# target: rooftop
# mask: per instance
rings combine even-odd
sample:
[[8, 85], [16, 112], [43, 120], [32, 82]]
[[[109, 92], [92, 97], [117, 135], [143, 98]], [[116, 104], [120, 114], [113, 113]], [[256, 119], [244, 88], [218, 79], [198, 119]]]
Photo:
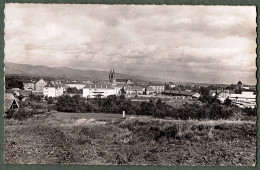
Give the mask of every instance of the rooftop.
[[128, 86], [127, 85], [126, 90], [143, 90], [143, 87], [139, 86]]
[[90, 85], [85, 85], [84, 89], [85, 88], [92, 89], [114, 89], [111, 85], [101, 84], [94, 84]]

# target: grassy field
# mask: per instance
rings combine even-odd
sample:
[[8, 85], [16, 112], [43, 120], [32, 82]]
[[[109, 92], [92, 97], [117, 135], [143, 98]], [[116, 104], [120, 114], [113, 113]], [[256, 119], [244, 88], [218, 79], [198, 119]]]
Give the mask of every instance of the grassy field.
[[[198, 104], [202, 103], [200, 101], [192, 99], [180, 99], [182, 98], [174, 99], [173, 97], [170, 97], [166, 98], [162, 98], [160, 99], [168, 105], [172, 106], [176, 108], [178, 108], [183, 105], [187, 103], [188, 104], [198, 103]], [[144, 101], [146, 101], [146, 102], [150, 100], [151, 99], [156, 99], [154, 98], [159, 99], [155, 97], [151, 98], [140, 97], [136, 97], [130, 100], [135, 103], [139, 103], [139, 104]]]
[[187, 104], [200, 103], [202, 103], [196, 100], [188, 99], [171, 99], [169, 100], [164, 101], [166, 102], [166, 104], [170, 105], [176, 108], [178, 108], [183, 105], [187, 103]]
[[251, 166], [255, 164], [256, 150], [256, 126], [254, 121], [198, 121], [190, 120], [186, 121], [158, 119], [140, 116], [139, 117], [129, 116], [125, 119], [120, 117], [123, 115], [94, 113], [61, 113], [57, 113], [36, 115], [36, 116], [21, 121], [10, 119], [5, 120], [5, 163], [57, 164], [120, 164], [143, 165], [192, 165]]

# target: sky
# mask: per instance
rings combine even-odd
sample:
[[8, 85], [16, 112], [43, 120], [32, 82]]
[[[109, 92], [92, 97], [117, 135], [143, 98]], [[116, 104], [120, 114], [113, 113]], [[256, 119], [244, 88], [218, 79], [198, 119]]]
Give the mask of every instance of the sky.
[[5, 6], [5, 61], [24, 64], [41, 65], [53, 67], [68, 67], [85, 70], [100, 70], [109, 71], [112, 67], [117, 72], [132, 75], [163, 78], [174, 81], [181, 81], [211, 83], [237, 83], [239, 80], [246, 84], [256, 84], [256, 8], [252, 6], [204, 6], [150, 5], [127, 5], [53, 4], [20, 4], [10, 3]]

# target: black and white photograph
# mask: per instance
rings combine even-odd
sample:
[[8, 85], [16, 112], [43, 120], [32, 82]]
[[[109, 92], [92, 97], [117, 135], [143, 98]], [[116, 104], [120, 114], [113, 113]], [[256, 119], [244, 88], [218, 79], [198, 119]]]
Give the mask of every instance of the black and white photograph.
[[6, 164], [68, 164], [91, 165], [149, 165], [172, 166], [256, 166], [256, 133], [257, 110], [256, 98], [257, 94], [256, 61], [257, 57], [256, 6], [216, 6], [194, 5], [116, 5], [94, 4], [59, 4], [5, 3], [4, 38], [5, 91], [4, 100], [4, 159]]

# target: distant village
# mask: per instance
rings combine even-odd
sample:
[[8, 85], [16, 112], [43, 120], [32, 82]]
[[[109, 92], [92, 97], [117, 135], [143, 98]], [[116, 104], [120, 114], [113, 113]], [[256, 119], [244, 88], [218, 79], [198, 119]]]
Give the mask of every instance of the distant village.
[[68, 96], [78, 95], [84, 98], [106, 98], [114, 95], [119, 96], [123, 95], [127, 98], [131, 98], [133, 100], [142, 100], [144, 101], [150, 98], [169, 98], [183, 100], [198, 100], [203, 95], [200, 88], [208, 88], [207, 92], [209, 96], [216, 97], [222, 104], [228, 99], [232, 100], [232, 104], [242, 108], [256, 108], [256, 86], [245, 86], [240, 80], [237, 84], [225, 85], [204, 85], [190, 84], [188, 85], [178, 84], [171, 82], [156, 83], [152, 82], [144, 83], [129, 79], [117, 78], [115, 70], [111, 68], [107, 80], [98, 82], [92, 81], [67, 80], [63, 79], [50, 80], [46, 80], [40, 77], [37, 81], [33, 80], [25, 80], [22, 82], [23, 88], [14, 87], [12, 88], [6, 86], [5, 93], [5, 111], [19, 107], [19, 100], [24, 101], [31, 95], [40, 96], [44, 98], [55, 98], [64, 95], [70, 95]]

